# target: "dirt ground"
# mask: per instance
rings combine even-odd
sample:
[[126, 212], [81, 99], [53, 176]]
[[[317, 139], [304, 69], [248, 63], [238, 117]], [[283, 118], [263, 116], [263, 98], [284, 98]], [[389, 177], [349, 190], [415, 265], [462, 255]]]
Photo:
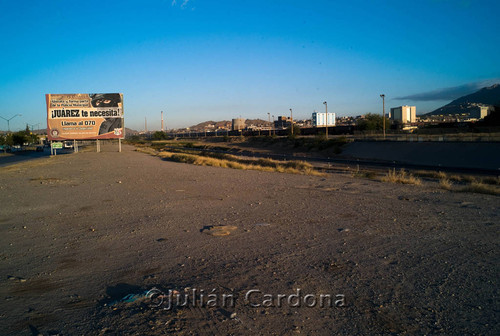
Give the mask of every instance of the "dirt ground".
[[[122, 154], [105, 147], [102, 153], [86, 152], [37, 160], [0, 169], [0, 246], [1, 278], [0, 333], [6, 335], [161, 335], [170, 333], [182, 335], [396, 335], [436, 334], [451, 335], [500, 335], [499, 312], [499, 228], [500, 204], [498, 196], [443, 191], [426, 184], [419, 186], [390, 184], [338, 174], [319, 177], [204, 167], [164, 161], [124, 146]], [[192, 294], [194, 298], [185, 305], [168, 306], [169, 289]], [[220, 225], [236, 226], [229, 235], [213, 236], [208, 228]]]

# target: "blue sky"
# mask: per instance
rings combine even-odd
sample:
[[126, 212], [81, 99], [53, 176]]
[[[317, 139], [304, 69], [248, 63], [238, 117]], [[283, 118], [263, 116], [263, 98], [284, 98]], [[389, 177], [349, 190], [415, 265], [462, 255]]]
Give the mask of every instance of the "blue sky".
[[[267, 119], [267, 114], [286, 115], [293, 109], [295, 118], [309, 118], [313, 110], [324, 110], [323, 101], [328, 101], [329, 110], [340, 116], [381, 113], [381, 93], [386, 94], [386, 107], [408, 104], [417, 105], [417, 113], [428, 112], [447, 103], [452, 99], [500, 81], [500, 2], [495, 0], [390, 0], [368, 1], [222, 0], [62, 1], [0, 1], [0, 30], [3, 36], [0, 57], [0, 117], [9, 118], [17, 113], [23, 114], [11, 120], [11, 130], [24, 128], [26, 124], [46, 123], [45, 93], [96, 93], [119, 92], [124, 94], [125, 123], [127, 127], [142, 130], [147, 116], [149, 129], [160, 129], [160, 111], [164, 111], [167, 128], [185, 127], [206, 120], [228, 120], [235, 117]], [[7, 129], [6, 122], [0, 119], [0, 129]]]

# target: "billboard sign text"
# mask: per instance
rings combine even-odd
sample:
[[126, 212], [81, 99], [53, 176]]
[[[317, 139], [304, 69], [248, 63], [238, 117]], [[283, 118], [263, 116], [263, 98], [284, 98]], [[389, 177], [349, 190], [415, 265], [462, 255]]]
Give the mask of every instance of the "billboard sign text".
[[47, 132], [49, 140], [98, 139], [124, 139], [123, 94], [117, 93], [106, 93], [104, 94], [46, 94], [47, 112]]

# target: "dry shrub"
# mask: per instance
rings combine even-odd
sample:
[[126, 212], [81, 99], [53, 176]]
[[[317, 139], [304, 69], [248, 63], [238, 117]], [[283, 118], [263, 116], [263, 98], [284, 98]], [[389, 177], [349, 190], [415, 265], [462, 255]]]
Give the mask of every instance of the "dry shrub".
[[477, 182], [474, 182], [462, 188], [460, 191], [465, 192], [469, 192], [485, 194], [494, 195], [500, 195], [500, 189], [493, 185], [490, 185]]
[[272, 167], [274, 168], [278, 167], [279, 163], [275, 161], [270, 159], [261, 159], [263, 158], [254, 161], [256, 165], [268, 167]]
[[450, 177], [449, 175], [449, 180], [452, 181], [457, 182], [461, 182], [462, 180], [462, 176], [456, 175], [451, 175]]
[[489, 177], [483, 178], [481, 182], [485, 184], [496, 185], [500, 185], [500, 176], [496, 177]]
[[360, 171], [359, 169], [352, 173], [352, 177], [363, 178], [372, 179], [376, 179], [377, 175], [377, 172], [373, 171]]
[[463, 175], [462, 177], [462, 181], [465, 182], [472, 183], [476, 183], [477, 181], [476, 177], [468, 175]]
[[445, 178], [443, 178], [439, 181], [439, 185], [441, 189], [447, 190], [451, 190], [452, 188], [452, 184], [449, 179]]
[[324, 174], [317, 171], [309, 163], [298, 161], [292, 161], [285, 163], [268, 159], [251, 160], [245, 159], [241, 159], [232, 155], [224, 155], [225, 159], [220, 159], [211, 157], [192, 154], [165, 152], [165, 151], [154, 154], [160, 157], [169, 160], [177, 162], [192, 164], [203, 166], [210, 166], [228, 168], [247, 170], [255, 170], [272, 172], [272, 171], [276, 172], [320, 176], [324, 176]]
[[473, 183], [477, 182], [477, 181], [476, 177], [468, 175], [453, 175], [448, 178], [453, 181], [460, 182]]
[[446, 173], [439, 171], [430, 171], [421, 170], [414, 172], [414, 175], [419, 177], [434, 178], [439, 179], [443, 179], [447, 178], [447, 177]]
[[388, 171], [387, 175], [383, 176], [381, 180], [385, 182], [395, 183], [408, 184], [420, 185], [422, 181], [418, 178], [409, 173], [408, 173], [402, 169], [398, 172], [397, 173], [395, 169]]
[[295, 169], [302, 170], [312, 169], [313, 167], [310, 163], [303, 161], [290, 161], [285, 164], [286, 167]]
[[270, 159], [245, 159], [229, 154], [200, 152], [190, 150], [187, 154], [184, 150], [162, 151], [157, 151], [149, 147], [141, 147], [136, 148], [137, 151], [160, 157], [167, 160], [178, 162], [198, 165], [203, 166], [210, 166], [228, 168], [247, 170], [255, 170], [271, 172], [279, 172], [295, 174], [322, 176], [326, 175], [318, 171], [309, 163], [302, 161], [296, 161], [282, 162]]
[[157, 154], [158, 156], [158, 151], [155, 150], [149, 147], [136, 147], [136, 151], [152, 155], [156, 156]]

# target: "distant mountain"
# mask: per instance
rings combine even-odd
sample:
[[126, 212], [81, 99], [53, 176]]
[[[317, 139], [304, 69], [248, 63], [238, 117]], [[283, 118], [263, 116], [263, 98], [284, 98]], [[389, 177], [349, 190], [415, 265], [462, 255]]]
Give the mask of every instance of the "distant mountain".
[[[232, 121], [224, 120], [222, 121], [207, 121], [188, 127], [192, 130], [204, 130], [205, 128], [210, 129], [216, 129], [220, 128], [231, 127]], [[260, 119], [246, 119], [245, 122], [246, 126], [268, 126], [270, 122]]]
[[215, 128], [215, 129], [223, 127], [227, 127], [227, 125], [231, 125], [231, 121], [224, 120], [222, 121], [215, 121], [209, 120], [211, 121], [206, 121], [189, 127], [189, 129], [194, 130], [204, 130], [205, 128], [209, 129], [211, 128]]
[[451, 115], [455, 114], [468, 113], [478, 105], [500, 105], [500, 84], [495, 84], [491, 86], [483, 88], [476, 92], [456, 99], [448, 104], [441, 107], [433, 111], [424, 115]]
[[139, 134], [139, 131], [138, 131], [125, 127], [125, 134], [128, 138], [128, 136], [137, 135]]

